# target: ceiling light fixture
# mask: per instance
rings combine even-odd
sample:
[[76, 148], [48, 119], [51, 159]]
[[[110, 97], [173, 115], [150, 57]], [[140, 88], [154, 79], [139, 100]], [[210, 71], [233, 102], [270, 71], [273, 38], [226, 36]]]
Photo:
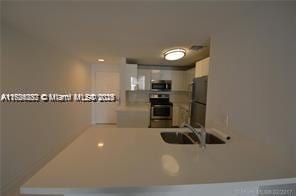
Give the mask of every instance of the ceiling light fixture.
[[104, 143], [102, 142], [100, 142], [96, 145], [100, 148], [104, 146]]
[[179, 48], [175, 48], [177, 49], [171, 49], [165, 52], [164, 53], [164, 57], [166, 60], [173, 61], [178, 60], [182, 58], [186, 55], [186, 53], [185, 49]]
[[98, 62], [104, 62], [104, 59], [97, 59]]

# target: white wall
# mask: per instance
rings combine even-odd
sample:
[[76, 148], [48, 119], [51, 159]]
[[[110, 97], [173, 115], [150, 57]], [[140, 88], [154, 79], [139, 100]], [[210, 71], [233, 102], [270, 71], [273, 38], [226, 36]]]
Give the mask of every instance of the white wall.
[[[41, 103], [2, 103], [2, 109], [1, 127], [3, 131], [1, 146], [3, 150], [2, 154], [3, 166], [1, 178], [3, 180], [2, 187], [7, 188], [11, 187], [25, 179], [40, 166], [76, 137], [86, 128], [90, 125], [91, 117], [90, 103], [49, 103], [45, 104]], [[1, 47], [4, 48], [1, 61], [2, 75], [1, 79], [3, 92], [12, 93], [76, 93], [90, 91], [90, 66], [70, 55], [36, 38], [31, 37], [22, 32], [1, 24]]]
[[296, 26], [295, 3], [294, 6], [245, 6], [239, 11], [237, 9], [231, 20], [225, 21], [225, 28], [212, 34], [211, 43], [211, 63], [209, 71], [208, 105], [207, 110], [207, 126], [219, 126], [223, 128], [223, 122], [227, 114], [229, 114], [229, 129], [231, 129], [264, 142], [275, 148], [279, 149], [290, 157], [294, 156], [294, 162], [296, 159], [296, 119], [295, 115], [296, 107], [296, 75], [296, 61], [295, 57], [296, 45], [295, 39], [296, 31]]

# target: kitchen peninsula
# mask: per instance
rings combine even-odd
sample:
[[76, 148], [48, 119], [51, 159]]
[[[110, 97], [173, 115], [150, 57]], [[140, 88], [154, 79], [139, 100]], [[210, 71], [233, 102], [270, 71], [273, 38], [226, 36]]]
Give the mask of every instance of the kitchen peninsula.
[[[225, 144], [207, 145], [206, 149], [202, 149], [197, 145], [182, 145], [165, 143], [160, 136], [160, 132], [173, 131], [188, 131], [187, 129], [145, 128], [116, 128], [93, 126], [87, 130], [71, 144], [30, 179], [20, 188], [22, 194], [79, 195], [101, 195], [126, 193], [130, 195], [162, 195], [166, 194], [175, 195], [182, 194], [193, 195], [200, 191], [206, 195], [218, 193], [223, 190], [226, 195], [231, 195], [235, 189], [239, 190], [243, 188], [256, 188], [260, 185], [290, 183], [296, 183], [296, 178], [291, 178], [296, 175], [295, 165], [291, 165], [288, 159], [269, 146], [257, 143], [236, 133], [231, 133], [232, 139]], [[279, 179], [270, 181], [270, 179]]]

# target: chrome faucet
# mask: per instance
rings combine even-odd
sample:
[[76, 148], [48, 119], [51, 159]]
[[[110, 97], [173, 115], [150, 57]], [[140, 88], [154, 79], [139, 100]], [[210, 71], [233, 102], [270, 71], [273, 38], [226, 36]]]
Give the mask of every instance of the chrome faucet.
[[200, 130], [197, 129], [186, 123], [182, 123], [181, 127], [185, 127], [187, 128], [195, 134], [198, 138], [200, 142], [200, 146], [203, 148], [207, 147], [206, 146], [206, 130], [204, 126], [198, 123], [195, 123], [200, 126]]

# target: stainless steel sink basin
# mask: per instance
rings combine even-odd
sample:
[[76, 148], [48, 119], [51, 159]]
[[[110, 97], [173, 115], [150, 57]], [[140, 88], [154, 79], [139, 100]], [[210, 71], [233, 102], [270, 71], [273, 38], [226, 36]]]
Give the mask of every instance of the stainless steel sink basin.
[[[163, 140], [167, 143], [174, 144], [199, 144], [200, 142], [198, 138], [194, 133], [190, 132], [161, 132], [161, 136]], [[207, 133], [206, 138], [206, 144], [225, 144], [225, 142], [211, 133]]]

